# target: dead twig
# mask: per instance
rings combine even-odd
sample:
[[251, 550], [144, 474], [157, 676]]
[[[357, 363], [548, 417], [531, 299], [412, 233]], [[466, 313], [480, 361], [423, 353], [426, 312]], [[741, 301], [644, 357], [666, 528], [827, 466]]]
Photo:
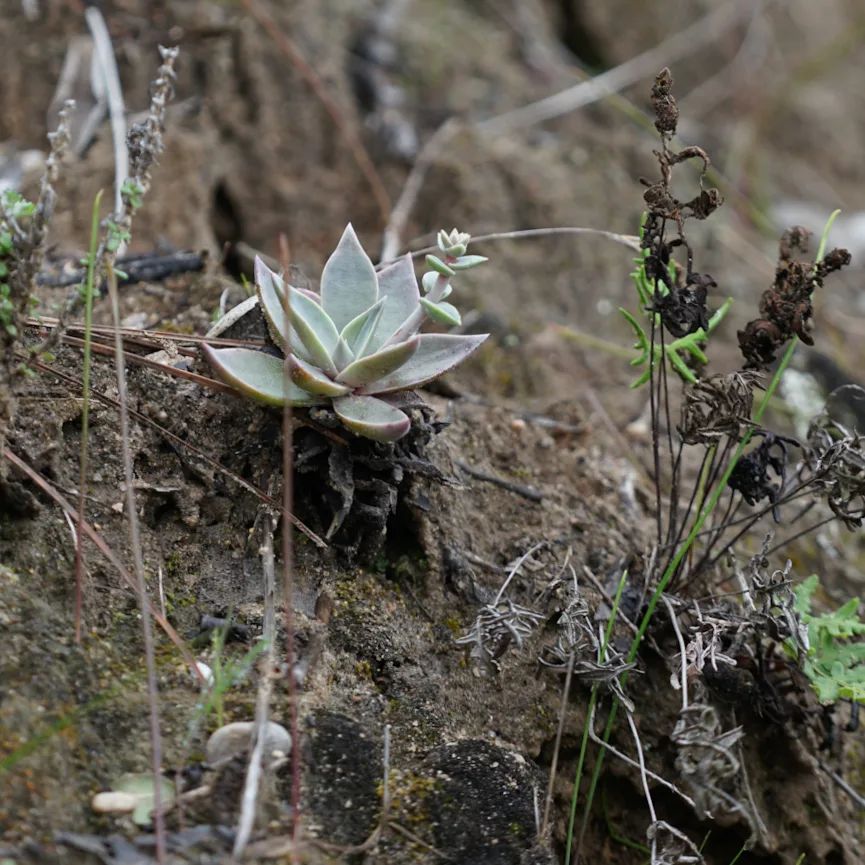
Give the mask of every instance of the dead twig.
[[115, 215], [119, 218], [123, 213], [122, 187], [129, 174], [129, 156], [126, 144], [126, 131], [125, 108], [116, 61], [110, 37], [103, 15], [96, 5], [87, 5], [84, 12], [85, 19], [92, 36], [97, 63], [102, 79], [101, 83], [106, 97], [111, 125], [115, 168]]
[[[275, 632], [275, 561], [273, 539], [274, 524], [271, 514], [265, 509], [261, 516], [261, 532], [263, 537], [260, 551], [262, 563], [264, 610], [263, 638], [265, 647], [260, 666], [261, 672], [257, 693], [255, 713], [254, 744], [250, 752], [242, 795], [240, 812], [233, 850], [233, 856], [238, 859], [243, 855], [254, 827], [258, 795], [262, 771], [264, 746], [267, 736], [267, 725], [273, 686], [273, 679]], [[299, 743], [292, 739], [292, 753], [299, 748]], [[290, 605], [290, 597], [285, 602]]]
[[[584, 574], [589, 580], [605, 601], [611, 610], [615, 608], [614, 599], [610, 594], [603, 586], [594, 574], [585, 564], [582, 569]], [[620, 605], [618, 611], [618, 615], [625, 624], [634, 634], [638, 634], [638, 627], [622, 610]]]
[[[200, 253], [188, 252], [177, 252], [168, 254], [150, 253], [125, 256], [117, 259], [116, 266], [124, 275], [117, 274], [118, 285], [123, 286], [144, 282], [160, 282], [170, 277], [185, 273], [202, 271], [205, 266], [206, 256]], [[40, 272], [36, 278], [37, 284], [48, 287], [67, 287], [80, 284], [84, 278], [86, 270], [76, 268], [58, 273], [47, 271]], [[102, 293], [104, 285], [97, 289]]]
[[463, 461], [458, 460], [454, 462], [458, 468], [470, 476], [482, 481], [493, 484], [538, 503], [543, 500], [543, 494], [533, 487], [521, 484], [484, 472], [469, 465]]
[[[153, 805], [157, 861], [162, 865], [166, 858], [165, 826], [161, 803], [162, 795], [160, 784], [162, 769], [162, 755], [158, 700], [158, 691], [154, 647], [150, 611], [153, 605], [148, 598], [144, 572], [144, 564], [136, 502], [132, 452], [131, 453], [127, 386], [122, 336], [117, 332], [115, 340], [115, 352], [119, 410], [121, 447], [124, 470], [127, 518], [136, 584], [140, 607], [142, 632], [145, 654], [151, 742], [151, 760], [154, 786]], [[108, 286], [114, 324], [118, 327], [120, 317], [118, 293], [112, 270], [109, 266], [108, 275]], [[79, 529], [84, 520], [79, 519]]]
[[[15, 468], [30, 480], [60, 507], [65, 515], [76, 516], [77, 510], [57, 490], [54, 486], [7, 447], [2, 452], [2, 456]], [[173, 627], [145, 596], [149, 612], [178, 650], [191, 671], [203, 685], [207, 684], [197, 662]], [[137, 583], [125, 568], [120, 560], [98, 532], [86, 520], [82, 523], [81, 528], [103, 555], [117, 571], [123, 581], [135, 592]]]
[[680, 649], [680, 688], [682, 692], [682, 713], [686, 712], [688, 708], [687, 655], [685, 642], [678, 622], [678, 618], [671, 599], [666, 595], [662, 594], [661, 598], [667, 609]]
[[417, 158], [403, 186], [398, 199], [392, 210], [383, 234], [383, 241], [380, 259], [385, 262], [396, 258], [402, 243], [402, 237], [408, 218], [420, 192], [429, 169], [447, 142], [459, 128], [453, 117], [442, 124], [426, 143]]
[[[166, 108], [174, 94], [175, 66], [179, 49], [159, 47], [161, 63], [151, 87], [151, 99], [146, 119], [130, 128], [126, 143], [129, 160], [129, 175], [120, 187], [121, 207], [105, 224], [105, 232], [95, 256], [97, 284], [114, 267], [121, 246], [129, 240], [134, 215], [151, 186], [152, 172], [164, 148], [163, 136]], [[64, 333], [66, 321], [79, 308], [83, 298], [81, 292], [75, 291], [66, 301], [56, 325], [40, 345], [29, 350], [32, 358], [53, 350]], [[34, 275], [41, 267], [41, 260]]]
[[[595, 709], [593, 708], [586, 722], [591, 740], [629, 765], [637, 769], [679, 796], [692, 807], [696, 809], [695, 801], [675, 785], [648, 769], [643, 765], [598, 736], [594, 728]], [[637, 750], [641, 761], [642, 759], [642, 750]], [[626, 710], [626, 714], [631, 718], [631, 713]]]
[[655, 73], [657, 69], [697, 52], [708, 42], [716, 40], [723, 33], [733, 28], [753, 10], [753, 0], [735, 0], [716, 6], [709, 14], [645, 52], [602, 74], [547, 97], [479, 123], [478, 128], [483, 135], [499, 136], [569, 113], [613, 94]]
[[[624, 235], [594, 228], [571, 226], [555, 226], [493, 233], [471, 237], [473, 244], [492, 241], [531, 239], [541, 237], [564, 235], [585, 235], [602, 237], [625, 246], [635, 251], [640, 251], [640, 242], [638, 236]], [[431, 252], [438, 250], [438, 245], [430, 245], [411, 252], [412, 258], [420, 258]], [[377, 270], [391, 263], [394, 259], [388, 260], [384, 259], [375, 266]]]
[[860, 809], [865, 810], [865, 797], [857, 791], [835, 771], [818, 760], [818, 765], [833, 781], [837, 785], [841, 788]]
[[[295, 844], [299, 841], [301, 785], [299, 702], [300, 678], [295, 675], [294, 614], [293, 602], [294, 594], [294, 549], [291, 514], [293, 508], [294, 440], [293, 406], [286, 401], [282, 414], [282, 542], [285, 646], [290, 724], [290, 732], [294, 743], [291, 754], [291, 782], [292, 838]], [[283, 272], [288, 272], [290, 261], [290, 253], [286, 234], [280, 234], [279, 242]], [[289, 330], [290, 297], [285, 307], [285, 330]], [[288, 387], [289, 370], [287, 364], [283, 370], [287, 391]], [[296, 865], [295, 854], [291, 854], [292, 865]]]
[[[638, 758], [638, 766], [645, 797], [650, 814], [651, 822], [647, 830], [647, 838], [651, 845], [651, 865], [664, 865], [675, 862], [681, 865], [688, 863], [703, 863], [703, 858], [698, 848], [679, 830], [664, 821], [658, 820], [648, 782], [647, 776], [651, 775], [669, 786], [658, 777], [646, 769], [642, 745], [636, 725], [631, 712], [626, 711], [627, 720], [633, 737]], [[666, 851], [662, 851], [663, 859], [658, 857], [658, 842], [660, 831], [665, 831], [669, 834], [686, 849], [690, 850], [692, 855], [685, 855], [684, 851], [674, 858]], [[692, 808], [695, 803], [691, 802]]]
[[552, 805], [554, 785], [557, 774], [557, 770], [566, 713], [569, 697], [574, 665], [574, 655], [572, 651], [569, 658], [562, 697], [552, 759], [549, 774], [549, 779], [542, 819], [538, 834], [540, 839], [545, 839], [549, 823], [549, 817]]
[[452, 861], [448, 856], [419, 837], [418, 835], [399, 824], [393, 821], [389, 821], [388, 828], [401, 834], [419, 846], [429, 851], [442, 860]]

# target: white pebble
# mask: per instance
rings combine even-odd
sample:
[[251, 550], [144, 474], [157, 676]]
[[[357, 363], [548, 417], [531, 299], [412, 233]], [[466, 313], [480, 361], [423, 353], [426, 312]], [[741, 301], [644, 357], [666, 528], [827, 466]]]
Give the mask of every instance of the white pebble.
[[92, 809], [98, 813], [113, 814], [122, 814], [131, 813], [136, 807], [139, 801], [139, 797], [131, 793], [116, 791], [100, 792], [94, 796], [91, 803]]
[[206, 663], [196, 660], [195, 665], [201, 677], [193, 675], [193, 679], [196, 684], [201, 684], [201, 680], [203, 679], [206, 686], [212, 686], [214, 679], [214, 675], [210, 667]]
[[[217, 729], [208, 740], [206, 748], [206, 760], [211, 765], [219, 765], [238, 755], [246, 753], [249, 749], [252, 733], [255, 727], [254, 722], [234, 722]], [[266, 766], [280, 757], [291, 752], [292, 741], [289, 732], [281, 725], [270, 720], [265, 727], [264, 762]]]

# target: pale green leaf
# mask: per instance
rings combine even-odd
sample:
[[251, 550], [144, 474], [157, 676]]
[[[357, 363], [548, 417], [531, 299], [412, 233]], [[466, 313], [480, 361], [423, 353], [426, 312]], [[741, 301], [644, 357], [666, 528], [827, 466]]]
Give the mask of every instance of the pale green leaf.
[[205, 357], [219, 376], [246, 396], [271, 405], [282, 406], [287, 403], [295, 406], [316, 405], [325, 401], [321, 398], [316, 397], [299, 387], [285, 376], [283, 359], [262, 352], [244, 348], [233, 348], [215, 349], [205, 344], [201, 347]]
[[429, 253], [425, 258], [426, 264], [433, 270], [440, 274], [451, 278], [455, 273], [454, 269], [438, 257]]
[[128, 793], [136, 797], [137, 803], [132, 813], [132, 820], [139, 826], [148, 826], [152, 822], [151, 816], [155, 803], [155, 787], [158, 783], [160, 797], [160, 806], [164, 809], [173, 806], [175, 799], [175, 786], [169, 779], [162, 777], [157, 778], [154, 785], [154, 776], [149, 773], [128, 773], [120, 777], [111, 787], [118, 792]]
[[375, 304], [378, 298], [378, 283], [374, 266], [360, 244], [350, 223], [346, 228], [336, 248], [326, 263], [321, 276], [321, 303], [339, 332], [354, 319]]
[[409, 361], [417, 351], [422, 337], [414, 336], [403, 342], [388, 346], [374, 354], [358, 359], [349, 365], [337, 376], [336, 380], [352, 387], [358, 387], [362, 385], [368, 385], [391, 374]]
[[416, 387], [437, 377], [464, 360], [487, 338], [488, 334], [478, 335], [423, 334], [418, 337], [419, 345], [414, 355], [398, 369], [386, 376], [360, 389], [365, 393], [384, 393]]
[[411, 425], [409, 417], [398, 409], [381, 400], [368, 396], [347, 396], [338, 398], [333, 401], [333, 407], [337, 415], [345, 426], [357, 434], [374, 440], [388, 442], [397, 440], [407, 433]]
[[331, 397], [342, 396], [350, 393], [349, 388], [335, 382], [318, 368], [289, 353], [287, 360], [291, 381], [309, 394]]
[[333, 360], [333, 356], [339, 341], [339, 332], [324, 308], [296, 289], [290, 286], [288, 290], [289, 302], [289, 318], [312, 362], [329, 374], [336, 374], [337, 369]]
[[429, 317], [435, 322], [449, 326], [457, 326], [461, 324], [461, 317], [459, 312], [451, 303], [434, 303], [425, 298], [421, 298], [420, 302]]
[[346, 325], [340, 336], [348, 345], [355, 357], [363, 356], [371, 339], [381, 319], [386, 298], [381, 296], [374, 305]]
[[470, 269], [480, 265], [488, 261], [488, 258], [480, 255], [462, 255], [454, 261], [450, 263], [450, 267], [455, 271], [461, 271]]
[[380, 296], [385, 302], [381, 318], [373, 336], [366, 348], [366, 353], [374, 353], [394, 335], [401, 324], [408, 319], [418, 306], [419, 300], [419, 292], [411, 256], [407, 254], [395, 262], [382, 269], [378, 276]]

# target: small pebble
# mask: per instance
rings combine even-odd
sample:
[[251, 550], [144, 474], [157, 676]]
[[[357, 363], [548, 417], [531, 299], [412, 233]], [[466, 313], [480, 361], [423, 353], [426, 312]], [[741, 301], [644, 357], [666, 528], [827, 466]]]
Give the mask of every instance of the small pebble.
[[205, 662], [197, 661], [194, 663], [202, 678], [195, 675], [192, 676], [193, 680], [196, 685], [202, 685], [202, 679], [203, 678], [205, 686], [211, 686], [214, 681], [214, 676], [210, 667]]
[[[234, 722], [221, 727], [212, 734], [208, 740], [206, 748], [206, 760], [211, 765], [219, 765], [249, 750], [252, 733], [255, 726], [254, 722]], [[281, 725], [270, 720], [266, 725], [264, 755], [265, 766], [291, 752], [292, 741], [289, 732]]]
[[122, 814], [131, 813], [136, 807], [139, 801], [139, 797], [131, 793], [116, 791], [100, 792], [94, 796], [91, 803], [91, 807], [96, 813], [113, 814]]

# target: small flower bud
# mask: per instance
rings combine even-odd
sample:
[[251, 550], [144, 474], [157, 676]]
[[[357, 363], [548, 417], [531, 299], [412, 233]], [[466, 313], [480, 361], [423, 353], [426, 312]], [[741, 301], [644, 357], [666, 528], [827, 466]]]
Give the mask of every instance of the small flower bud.
[[470, 235], [466, 233], [460, 232], [455, 227], [450, 233], [446, 232], [442, 230], [438, 232], [437, 241], [439, 247], [447, 256], [458, 257], [464, 255], [468, 247], [470, 240]]

